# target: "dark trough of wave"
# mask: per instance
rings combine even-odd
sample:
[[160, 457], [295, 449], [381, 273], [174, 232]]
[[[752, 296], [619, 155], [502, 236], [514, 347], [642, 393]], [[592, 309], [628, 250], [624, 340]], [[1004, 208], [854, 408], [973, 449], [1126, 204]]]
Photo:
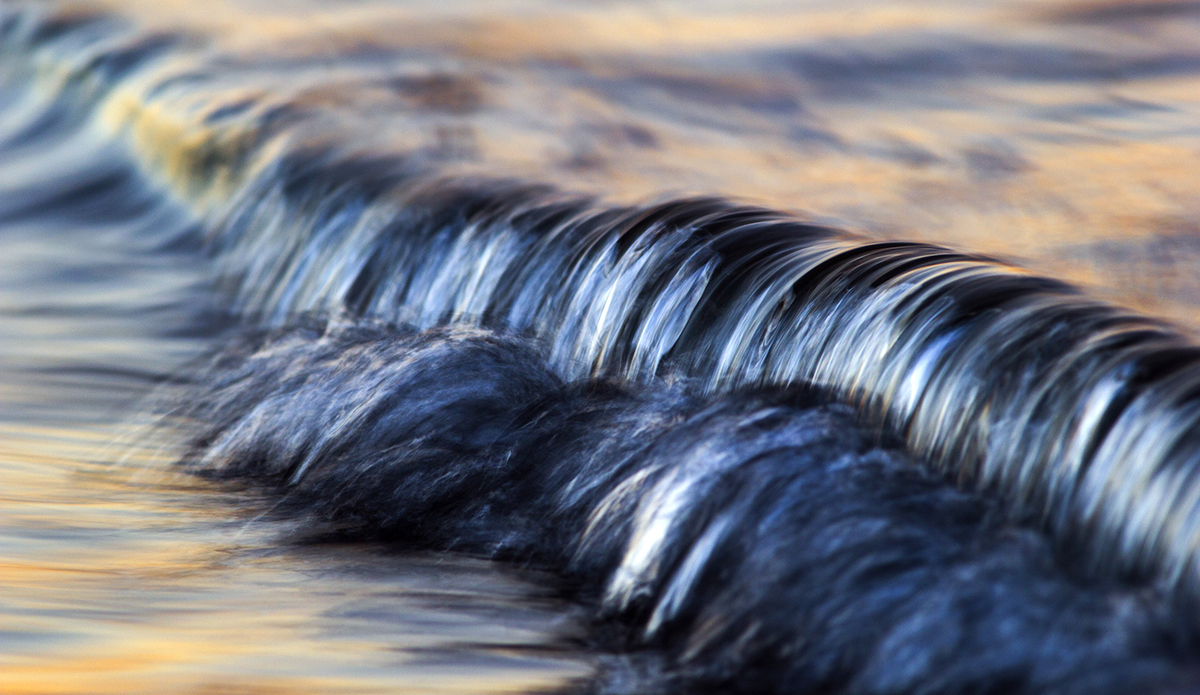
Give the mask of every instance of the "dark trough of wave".
[[279, 512], [314, 514], [337, 536], [382, 539], [413, 547], [443, 548], [551, 568], [571, 582], [573, 596], [593, 608], [594, 646], [614, 654], [584, 690], [600, 692], [1092, 693], [1181, 692], [1198, 684], [1188, 669], [1189, 628], [1152, 591], [1082, 583], [1065, 572], [1044, 535], [1013, 526], [996, 501], [956, 488], [914, 464], [898, 447], [858, 427], [852, 411], [802, 389], [757, 389], [704, 397], [687, 383], [563, 382], [531, 342], [491, 330], [456, 326], [418, 331], [358, 322], [343, 327], [317, 324], [255, 336], [227, 349], [198, 374], [197, 384], [176, 416], [195, 423], [184, 464], [204, 475], [256, 481], [284, 497]]
[[[441, 178], [422, 157], [365, 157], [332, 145], [267, 147], [280, 124], [265, 122], [249, 148], [224, 161], [217, 146], [174, 178], [181, 197], [202, 198], [214, 178], [238, 182], [226, 199], [198, 206], [202, 241], [242, 331], [190, 375], [168, 421], [185, 448], [181, 463], [199, 474], [256, 481], [281, 495], [283, 508], [341, 534], [472, 553], [551, 568], [570, 580], [577, 598], [594, 609], [594, 644], [614, 656], [589, 688], [599, 691], [929, 693], [1186, 691], [1197, 686], [1194, 607], [1200, 593], [1199, 350], [1170, 327], [1091, 301], [1069, 286], [984, 259], [925, 245], [873, 242], [770, 211], [704, 198], [619, 209], [522, 182]], [[106, 92], [172, 44], [143, 37], [97, 46], [100, 19], [48, 20], [17, 14], [0, 22], [8, 58], [75, 36], [91, 53], [9, 145], [33, 146], [50, 131], [82, 129]], [[53, 180], [68, 199], [106, 190], [120, 205], [131, 189], [145, 193], [123, 166], [99, 160]], [[163, 230], [164, 245], [196, 233], [189, 223]], [[168, 74], [141, 95], [149, 102], [180, 76]], [[52, 199], [5, 213], [12, 220], [55, 205]], [[147, 171], [162, 158], [141, 151]]]

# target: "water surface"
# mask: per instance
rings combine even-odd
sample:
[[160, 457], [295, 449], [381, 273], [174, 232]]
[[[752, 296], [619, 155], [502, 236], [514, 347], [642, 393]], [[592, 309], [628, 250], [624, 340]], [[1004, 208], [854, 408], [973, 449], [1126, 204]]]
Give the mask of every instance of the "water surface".
[[[554, 686], [591, 672], [578, 608], [561, 600], [552, 576], [454, 555], [406, 555], [381, 546], [314, 541], [263, 515], [270, 502], [175, 472], [144, 429], [144, 397], [213, 345], [241, 306], [203, 248], [205, 232], [228, 211], [233, 190], [268, 167], [275, 153], [322, 143], [369, 156], [407, 152], [414, 168], [548, 183], [615, 203], [643, 202], [677, 194], [718, 194], [803, 214], [875, 237], [937, 242], [988, 254], [1085, 286], [1095, 295], [1196, 330], [1200, 319], [1200, 9], [1194, 2], [1088, 3], [687, 3], [552, 3], [533, 0], [488, 3], [129, 2], [62, 9], [65, 27], [94, 12], [115, 16], [30, 43], [9, 27], [0, 61], [0, 690], [16, 693], [177, 692], [502, 692]], [[8, 2], [0, 17], [53, 18], [55, 5]], [[124, 46], [127, 62], [88, 63], [89, 57]]]

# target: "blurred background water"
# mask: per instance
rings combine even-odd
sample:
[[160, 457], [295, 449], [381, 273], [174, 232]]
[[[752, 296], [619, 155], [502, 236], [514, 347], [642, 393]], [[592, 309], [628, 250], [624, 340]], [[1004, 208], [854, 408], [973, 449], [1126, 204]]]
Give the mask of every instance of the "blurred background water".
[[[259, 519], [266, 502], [170, 471], [138, 428], [141, 399], [218, 337], [229, 305], [200, 247], [204, 226], [238, 180], [238, 149], [335, 142], [348, 152], [396, 153], [450, 175], [487, 175], [548, 183], [615, 202], [641, 202], [679, 194], [718, 194], [791, 211], [873, 236], [935, 242], [992, 255], [1084, 286], [1098, 296], [1197, 330], [1200, 318], [1200, 3], [1183, 0], [1120, 2], [566, 2], [211, 2], [132, 0], [81, 5], [4, 3], [0, 88], [0, 691], [16, 693], [181, 692], [501, 692], [543, 688], [588, 674], [591, 664], [576, 609], [559, 599], [553, 578], [466, 557], [397, 555], [379, 547], [298, 540], [291, 528]], [[15, 39], [14, 16], [72, 27], [28, 45]], [[87, 61], [116, 44], [141, 50], [128, 66]]]

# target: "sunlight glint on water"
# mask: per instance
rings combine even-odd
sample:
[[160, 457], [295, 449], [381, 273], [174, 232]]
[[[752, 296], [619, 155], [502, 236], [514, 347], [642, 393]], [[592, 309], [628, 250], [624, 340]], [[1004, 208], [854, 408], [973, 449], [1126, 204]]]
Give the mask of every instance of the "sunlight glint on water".
[[369, 547], [279, 548], [277, 527], [254, 523], [253, 511], [237, 512], [237, 500], [189, 477], [145, 470], [137, 457], [118, 467], [88, 461], [104, 451], [113, 431], [61, 430], [23, 426], [0, 431], [0, 468], [4, 489], [0, 511], [0, 613], [0, 690], [6, 693], [345, 692], [493, 692], [523, 689], [586, 673], [585, 662], [556, 645], [573, 633], [571, 611], [533, 584], [485, 563], [440, 556], [395, 557]]

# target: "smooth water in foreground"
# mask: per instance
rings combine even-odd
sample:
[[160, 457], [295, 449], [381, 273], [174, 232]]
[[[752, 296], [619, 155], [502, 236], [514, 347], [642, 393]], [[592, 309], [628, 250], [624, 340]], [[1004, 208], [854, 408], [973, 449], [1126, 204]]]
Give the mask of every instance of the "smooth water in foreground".
[[[278, 500], [261, 490], [211, 481], [173, 468], [179, 449], [151, 420], [182, 374], [244, 325], [280, 326], [309, 313], [431, 326], [465, 318], [525, 331], [548, 344], [548, 363], [564, 379], [685, 374], [712, 392], [749, 385], [815, 383], [864, 410], [868, 426], [889, 427], [937, 471], [1010, 501], [1056, 538], [1090, 541], [1082, 561], [1140, 578], [1160, 572], [1185, 595], [1197, 573], [1192, 473], [1176, 460], [1194, 450], [1195, 394], [1168, 392], [1144, 407], [1126, 392], [1113, 335], [1152, 336], [1130, 348], [1196, 357], [1191, 345], [1200, 323], [1200, 17], [1196, 3], [781, 3], [471, 3], [130, 2], [86, 4], [0, 2], [0, 693], [203, 693], [532, 692], [586, 680], [601, 658], [586, 612], [559, 577], [528, 564], [347, 539], [271, 513]], [[863, 237], [814, 236], [802, 255], [776, 239], [777, 263], [750, 249], [759, 240], [730, 223], [699, 242], [667, 228], [674, 213], [625, 208], [682, 195], [723, 195], [860, 232]], [[998, 257], [1179, 328], [1094, 311], [1057, 286], [1021, 285], [1027, 274], [918, 247], [864, 247], [880, 239], [935, 243]], [[953, 314], [937, 302], [944, 267], [949, 282], [995, 279], [1030, 301]], [[1080, 484], [1116, 521], [1064, 502], [1076, 471], [1129, 460], [1163, 461], [1172, 484], [1127, 470]], [[900, 328], [870, 324], [869, 302], [914, 309]], [[1035, 375], [1078, 400], [1061, 408], [1019, 376]], [[1009, 353], [1028, 359], [1030, 371], [992, 377]], [[1056, 344], [1048, 310], [1079, 320]], [[973, 330], [974, 322], [1020, 310], [1023, 320]], [[387, 242], [398, 227], [427, 234], [406, 246]], [[1090, 431], [1129, 433], [1106, 450]], [[1134, 410], [1157, 419], [1147, 426], [1117, 417]], [[792, 273], [818, 277], [807, 296]], [[1008, 388], [1029, 403], [988, 399]], [[682, 227], [704, 229], [719, 211]], [[1037, 350], [1001, 338], [1026, 335]], [[947, 386], [937, 374], [967, 375]]]

